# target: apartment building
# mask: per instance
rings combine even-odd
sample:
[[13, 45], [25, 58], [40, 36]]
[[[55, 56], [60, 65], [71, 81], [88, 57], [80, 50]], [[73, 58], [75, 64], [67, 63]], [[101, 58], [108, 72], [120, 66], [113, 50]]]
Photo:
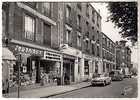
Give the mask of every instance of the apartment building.
[[[58, 30], [58, 26], [57, 22], [58, 18], [58, 4], [56, 3], [31, 2], [30, 2], [3, 2], [2, 7], [2, 14], [3, 22], [2, 20], [3, 26], [2, 36], [3, 38], [3, 49], [6, 44], [6, 48], [8, 48], [13, 54], [17, 59], [16, 60], [16, 64], [12, 65], [10, 69], [7, 69], [10, 74], [7, 78], [7, 80], [10, 80], [12, 84], [17, 77], [19, 69], [19, 65], [20, 66], [20, 70], [27, 82], [22, 82], [22, 79], [21, 82], [23, 84], [34, 84], [41, 83], [42, 77], [42, 72], [44, 76], [45, 74], [47, 79], [46, 78], [47, 84], [53, 85], [51, 84], [56, 84], [56, 81], [54, 81], [54, 78], [59, 77], [57, 76], [62, 77], [61, 67], [63, 63], [62, 60], [62, 56], [60, 52], [58, 51], [59, 45], [59, 41], [58, 43], [59, 37], [57, 32]], [[5, 68], [4, 65], [3, 68]]]
[[90, 78], [95, 71], [95, 64], [96, 66], [96, 71], [97, 73], [101, 73], [100, 70], [101, 65], [102, 67], [102, 62], [101, 58], [102, 56], [101, 51], [101, 47], [102, 43], [101, 42], [101, 18], [100, 14], [96, 11], [90, 3], [63, 3], [64, 5], [64, 11], [62, 16], [64, 16], [64, 20], [62, 20], [64, 26], [63, 39], [64, 40], [61, 44], [61, 50], [64, 56], [63, 57], [63, 72], [68, 74], [69, 77], [70, 75], [71, 82], [75, 82], [84, 80]]
[[107, 36], [103, 33], [102, 34], [102, 52], [103, 66], [103, 70], [102, 68], [103, 72], [109, 72], [114, 69], [116, 69], [116, 52], [115, 43]]
[[42, 82], [42, 73], [46, 74], [46, 84], [54, 85], [58, 84], [55, 79], [59, 77], [61, 81], [61, 84], [66, 84], [66, 76], [68, 80], [67, 84], [70, 84], [74, 82], [78, 82], [86, 80], [91, 78], [93, 73], [97, 73], [100, 74], [106, 71], [110, 71], [113, 68], [115, 68], [115, 49], [114, 42], [108, 38], [105, 34], [101, 32], [101, 16], [94, 8], [90, 3], [84, 3], [80, 2], [76, 3], [66, 3], [62, 2], [58, 3], [48, 2], [12, 2], [8, 3], [4, 1], [2, 5], [3, 31], [2, 35], [3, 37], [3, 48], [6, 46], [13, 54], [16, 58], [16, 63], [9, 69], [11, 74], [9, 80], [14, 81], [13, 77], [16, 76], [15, 73], [18, 73], [18, 64], [19, 60], [21, 64], [20, 69], [23, 75], [27, 78], [28, 82], [24, 84], [37, 84]]
[[120, 69], [122, 70], [125, 69], [123, 70], [127, 69], [130, 70], [131, 68], [131, 52], [132, 52], [130, 48], [127, 46], [126, 45], [126, 41], [124, 40], [120, 40], [122, 41], [117, 41], [116, 44], [116, 69]]

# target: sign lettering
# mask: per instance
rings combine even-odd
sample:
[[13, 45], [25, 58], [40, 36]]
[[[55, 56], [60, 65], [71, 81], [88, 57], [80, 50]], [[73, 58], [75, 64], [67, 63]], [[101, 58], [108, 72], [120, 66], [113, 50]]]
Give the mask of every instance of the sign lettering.
[[15, 51], [26, 53], [32, 54], [36, 54], [43, 55], [43, 50], [40, 50], [28, 47], [25, 47], [17, 45], [16, 44]]

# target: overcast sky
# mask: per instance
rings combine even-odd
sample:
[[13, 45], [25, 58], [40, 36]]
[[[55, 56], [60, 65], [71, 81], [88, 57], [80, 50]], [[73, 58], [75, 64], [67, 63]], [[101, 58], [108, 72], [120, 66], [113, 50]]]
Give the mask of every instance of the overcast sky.
[[[109, 16], [109, 10], [108, 12], [106, 5], [107, 7], [107, 3], [92, 3], [92, 4], [97, 11], [99, 12], [102, 17], [102, 25], [101, 23], [102, 27], [102, 32], [104, 33], [115, 42], [121, 40], [122, 39], [120, 34], [119, 33], [119, 29], [115, 28], [114, 27], [114, 23], [110, 22], [106, 22], [107, 18], [108, 14]], [[136, 47], [132, 47], [134, 48], [131, 47], [132, 52], [131, 60], [136, 63], [138, 62], [138, 55], [137, 57], [138, 53], [137, 51], [138, 51]], [[127, 43], [130, 45], [130, 42]]]

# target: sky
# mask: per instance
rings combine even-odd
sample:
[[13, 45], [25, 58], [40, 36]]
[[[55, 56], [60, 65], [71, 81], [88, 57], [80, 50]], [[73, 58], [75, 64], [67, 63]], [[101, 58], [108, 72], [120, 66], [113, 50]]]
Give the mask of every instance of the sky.
[[[106, 22], [107, 18], [108, 15], [109, 17], [109, 10], [108, 12], [106, 5], [107, 7], [107, 3], [92, 3], [93, 7], [99, 12], [102, 17], [102, 24], [101, 22], [102, 28], [102, 32], [105, 34], [111, 39], [115, 42], [123, 39], [119, 33], [119, 29], [118, 29], [114, 27], [114, 23], [113, 23], [109, 21], [110, 22]], [[131, 46], [132, 53], [131, 58], [132, 62], [138, 63], [138, 55], [137, 57], [138, 53], [138, 50], [136, 46], [134, 47]], [[129, 43], [128, 41], [127, 45], [131, 45], [130, 41]]]

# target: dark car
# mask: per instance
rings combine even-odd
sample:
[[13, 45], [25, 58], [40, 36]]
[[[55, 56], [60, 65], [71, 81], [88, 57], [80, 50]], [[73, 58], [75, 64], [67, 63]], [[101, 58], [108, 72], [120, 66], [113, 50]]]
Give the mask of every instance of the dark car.
[[124, 76], [120, 70], [113, 70], [115, 71], [111, 71], [109, 74], [110, 78], [111, 76], [112, 81], [119, 81], [123, 80]]
[[131, 78], [132, 76], [132, 74], [126, 74], [125, 73], [124, 78]]

